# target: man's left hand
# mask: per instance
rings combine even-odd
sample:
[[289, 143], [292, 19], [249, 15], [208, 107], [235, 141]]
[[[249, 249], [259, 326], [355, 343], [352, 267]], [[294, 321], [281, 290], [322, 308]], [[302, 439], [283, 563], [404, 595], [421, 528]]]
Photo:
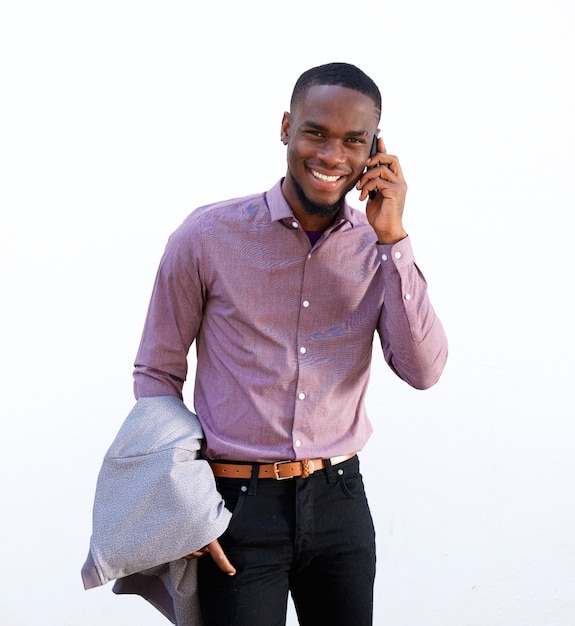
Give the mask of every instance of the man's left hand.
[[402, 218], [407, 190], [407, 186], [397, 157], [387, 154], [383, 138], [378, 138], [378, 151], [367, 163], [368, 169], [363, 175], [356, 187], [361, 191], [360, 200], [366, 200], [370, 191], [378, 192], [373, 200], [368, 200], [366, 207], [366, 214], [371, 225], [377, 234], [379, 243], [386, 244], [393, 244], [407, 236], [406, 232], [403, 227]]

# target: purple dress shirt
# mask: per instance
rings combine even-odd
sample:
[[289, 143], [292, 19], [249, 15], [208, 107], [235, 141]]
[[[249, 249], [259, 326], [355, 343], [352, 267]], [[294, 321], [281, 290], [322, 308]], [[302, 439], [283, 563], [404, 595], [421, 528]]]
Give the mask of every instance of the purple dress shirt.
[[438, 380], [448, 355], [444, 330], [429, 301], [425, 279], [415, 264], [409, 237], [393, 245], [379, 245], [365, 214], [345, 204], [336, 222], [313, 247], [283, 196], [280, 180], [269, 192], [209, 205], [195, 210], [170, 237], [158, 271], [134, 371], [136, 397], [171, 395], [182, 397], [189, 348], [196, 339], [197, 363], [193, 405], [206, 435], [205, 456], [210, 459], [269, 462], [287, 459], [327, 458], [361, 450], [373, 431], [364, 406], [369, 376], [374, 334], [378, 333], [387, 363], [399, 377], [415, 388], [426, 389]]

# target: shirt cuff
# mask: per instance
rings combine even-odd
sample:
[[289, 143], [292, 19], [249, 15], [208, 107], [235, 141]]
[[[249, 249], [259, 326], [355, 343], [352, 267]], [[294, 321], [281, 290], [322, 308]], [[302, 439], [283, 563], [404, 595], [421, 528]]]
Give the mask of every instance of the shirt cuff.
[[379, 255], [380, 261], [385, 270], [390, 271], [401, 268], [414, 262], [414, 255], [408, 235], [405, 238], [393, 244], [376, 244]]

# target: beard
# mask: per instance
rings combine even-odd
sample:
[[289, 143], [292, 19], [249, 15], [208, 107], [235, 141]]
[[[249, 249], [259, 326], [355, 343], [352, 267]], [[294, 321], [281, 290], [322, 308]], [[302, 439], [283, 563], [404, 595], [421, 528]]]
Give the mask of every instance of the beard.
[[333, 204], [321, 204], [311, 201], [306, 195], [303, 189], [292, 174], [291, 179], [297, 196], [304, 210], [307, 214], [322, 217], [331, 217], [336, 215], [340, 210], [343, 205], [344, 198], [349, 189], [345, 191], [343, 195]]

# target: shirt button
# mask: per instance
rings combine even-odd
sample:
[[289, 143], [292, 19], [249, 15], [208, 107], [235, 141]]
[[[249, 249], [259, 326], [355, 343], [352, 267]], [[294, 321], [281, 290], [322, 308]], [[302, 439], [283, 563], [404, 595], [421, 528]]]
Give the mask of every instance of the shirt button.
[[388, 258], [386, 254], [382, 254], [382, 257], [381, 257], [383, 261], [387, 261], [388, 259]]
[[411, 299], [411, 295], [408, 293], [404, 295], [404, 297], [406, 300], [410, 300]]
[[295, 446], [299, 448], [301, 446], [301, 442], [299, 439], [295, 441]]
[[307, 256], [307, 258], [309, 261], [312, 257], [312, 255], [310, 252]]
[[309, 307], [310, 303], [308, 302], [310, 301], [304, 300], [302, 304], [305, 308]]
[[299, 227], [299, 224], [295, 221], [292, 222], [292, 226], [295, 230], [296, 229]]
[[302, 392], [300, 393], [299, 393], [298, 397], [300, 400], [304, 400], [306, 398], [306, 394]]
[[299, 350], [301, 354], [305, 354], [307, 351], [307, 349], [306, 348], [302, 346], [301, 348], [300, 346], [300, 350]]
[[400, 259], [402, 255], [401, 256], [401, 252], [397, 251], [394, 253], [394, 257], [397, 259]]

